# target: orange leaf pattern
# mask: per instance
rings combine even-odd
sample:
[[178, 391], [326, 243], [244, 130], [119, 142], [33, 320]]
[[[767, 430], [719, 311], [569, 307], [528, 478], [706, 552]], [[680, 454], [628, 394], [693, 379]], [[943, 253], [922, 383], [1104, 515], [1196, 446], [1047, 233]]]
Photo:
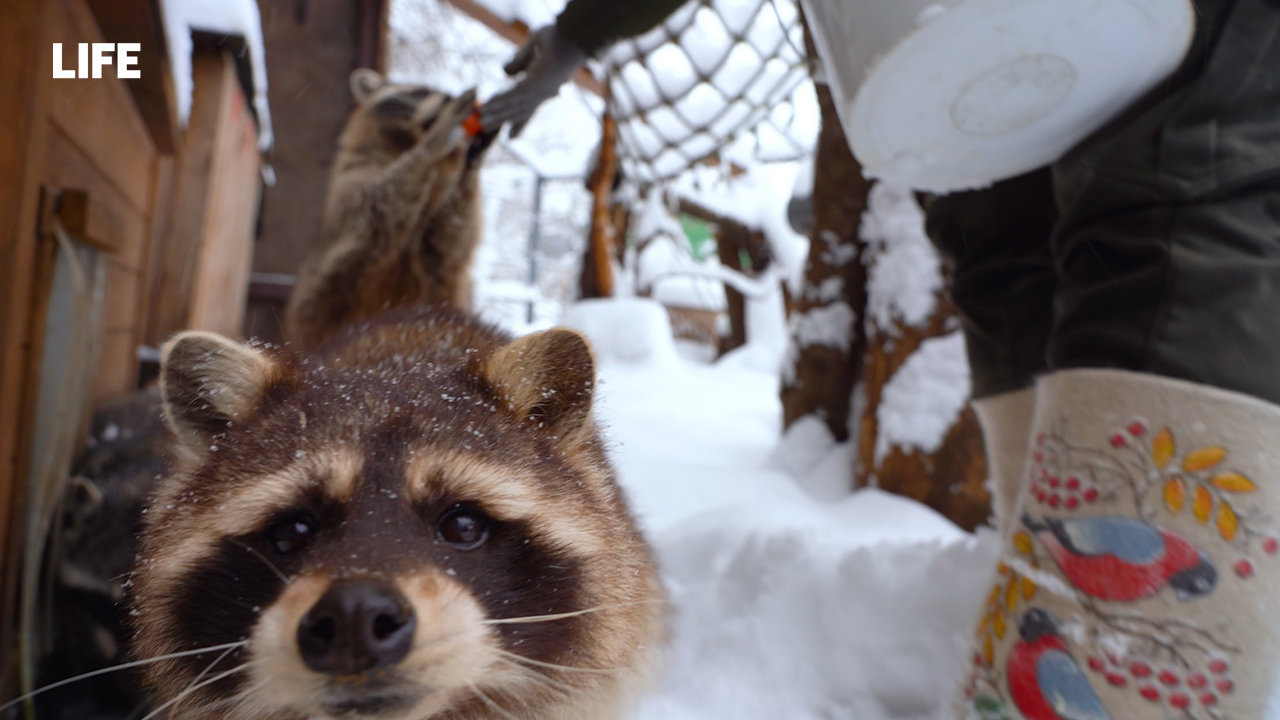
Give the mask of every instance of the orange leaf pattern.
[[1186, 489], [1184, 481], [1180, 478], [1173, 478], [1166, 483], [1163, 492], [1165, 504], [1171, 512], [1176, 513], [1180, 511], [1184, 506], [1186, 498]]
[[1218, 446], [1209, 446], [1196, 449], [1187, 455], [1183, 462], [1183, 469], [1187, 472], [1195, 472], [1213, 467], [1222, 461], [1227, 455], [1226, 449]]
[[1213, 501], [1211, 496], [1207, 489], [1202, 486], [1197, 486], [1194, 493], [1193, 510], [1194, 515], [1198, 521], [1202, 524], [1207, 522], [1212, 509]]
[[1217, 526], [1219, 531], [1223, 538], [1229, 541], [1234, 540], [1239, 528], [1239, 520], [1233, 509], [1226, 502], [1220, 503], [1217, 519]]
[[1226, 492], [1239, 493], [1247, 493], [1256, 491], [1257, 487], [1255, 483], [1242, 474], [1233, 472], [1216, 475], [1211, 479], [1211, 483], [1218, 489]]
[[1019, 581], [1022, 598], [1028, 601], [1035, 597], [1038, 588], [1037, 586], [1033, 581], [1023, 576]]
[[1163, 469], [1169, 462], [1174, 454], [1175, 448], [1170, 428], [1166, 427], [1153, 439], [1153, 458], [1158, 468]]

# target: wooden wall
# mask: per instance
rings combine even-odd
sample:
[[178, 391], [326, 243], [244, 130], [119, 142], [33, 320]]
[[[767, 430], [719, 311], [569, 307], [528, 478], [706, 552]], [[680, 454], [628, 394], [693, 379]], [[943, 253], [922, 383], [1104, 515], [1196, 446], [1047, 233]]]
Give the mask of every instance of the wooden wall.
[[[262, 278], [292, 275], [320, 237], [321, 214], [337, 140], [352, 109], [348, 78], [354, 68], [365, 66], [383, 69], [383, 46], [388, 0], [259, 0], [270, 79], [269, 94], [277, 140], [270, 156], [278, 181], [264, 192], [260, 238], [254, 250], [253, 270]], [[280, 340], [279, 323], [289, 285], [264, 281], [251, 299], [243, 333], [272, 341]]]
[[[91, 382], [93, 403], [137, 388], [139, 344], [191, 325], [237, 335], [241, 324], [261, 185], [255, 123], [238, 81], [234, 59], [224, 50], [197, 57], [197, 99], [207, 113], [193, 116], [193, 124], [177, 138], [168, 66], [155, 0], [0, 0], [0, 347], [0, 688], [13, 679], [14, 600], [29, 462], [44, 313], [49, 293], [51, 240], [40, 219], [41, 199], [61, 190], [80, 190], [88, 197], [84, 235], [105, 251], [106, 279], [98, 360]], [[52, 79], [52, 42], [62, 42], [74, 59], [76, 43], [142, 41], [144, 82], [117, 80], [111, 67], [101, 79]], [[179, 236], [192, 266], [180, 281], [161, 289], [157, 282]], [[150, 322], [156, 307], [183, 307], [178, 324], [160, 330]], [[200, 209], [189, 228], [175, 228], [175, 219], [197, 204]], [[190, 145], [205, 148], [200, 163], [181, 161]]]
[[193, 99], [191, 113], [173, 174], [173, 195], [159, 237], [154, 274], [149, 293], [153, 299], [144, 340], [155, 347], [177, 331], [188, 328], [216, 331], [233, 337], [239, 335], [243, 318], [259, 199], [260, 160], [257, 145], [257, 129], [236, 76], [236, 64], [226, 52], [199, 51], [193, 59]]
[[[52, 79], [51, 43], [104, 42], [92, 12], [83, 0], [50, 0], [43, 2], [3, 0], [0, 44], [0, 144], [0, 187], [6, 188], [0, 208], [0, 264], [6, 281], [0, 283], [0, 353], [0, 509], [0, 540], [12, 537], [20, 523], [27, 448], [31, 441], [29, 422], [39, 363], [36, 351], [42, 333], [41, 312], [47, 291], [37, 279], [49, 275], [38, 259], [49, 255], [41, 251], [37, 215], [42, 190], [75, 189], [88, 193], [87, 235], [112, 249], [107, 258], [107, 281], [98, 375], [92, 382], [96, 399], [131, 389], [136, 375], [135, 347], [142, 330], [140, 309], [146, 301], [144, 288], [161, 160], [126, 85], [113, 77], [98, 80]], [[5, 571], [5, 618], [11, 617], [13, 573]], [[17, 543], [8, 543], [3, 563], [6, 569], [16, 567]]]

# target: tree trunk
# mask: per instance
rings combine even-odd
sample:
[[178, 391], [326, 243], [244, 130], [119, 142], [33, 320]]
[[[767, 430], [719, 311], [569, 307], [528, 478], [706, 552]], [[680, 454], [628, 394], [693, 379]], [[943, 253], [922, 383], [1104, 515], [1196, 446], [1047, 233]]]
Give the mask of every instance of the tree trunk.
[[987, 467], [980, 430], [974, 413], [967, 405], [944, 437], [938, 449], [929, 454], [892, 447], [877, 464], [875, 454], [879, 433], [878, 413], [885, 387], [893, 376], [924, 341], [953, 332], [955, 309], [941, 292], [934, 313], [923, 328], [898, 323], [892, 331], [876, 328], [869, 322], [867, 355], [864, 362], [860, 388], [862, 401], [859, 422], [855, 482], [858, 487], [872, 486], [917, 500], [935, 509], [966, 530], [971, 530], [990, 517], [990, 498], [985, 486]]
[[[821, 129], [815, 151], [811, 244], [802, 287], [793, 299], [792, 345], [795, 350], [794, 363], [784, 375], [781, 395], [785, 427], [811, 413], [824, 421], [838, 442], [850, 438], [849, 418], [852, 392], [862, 373], [862, 360], [866, 345], [861, 319], [867, 306], [866, 271], [862, 260], [865, 247], [858, 234], [871, 183], [865, 178], [846, 141], [829, 88], [821, 83], [815, 85], [821, 113]], [[847, 342], [840, 345], [808, 342], [803, 329], [807, 319], [818, 323], [835, 308], [836, 316], [851, 319]], [[810, 58], [817, 57], [806, 24], [806, 45]], [[852, 312], [840, 312], [842, 303]]]

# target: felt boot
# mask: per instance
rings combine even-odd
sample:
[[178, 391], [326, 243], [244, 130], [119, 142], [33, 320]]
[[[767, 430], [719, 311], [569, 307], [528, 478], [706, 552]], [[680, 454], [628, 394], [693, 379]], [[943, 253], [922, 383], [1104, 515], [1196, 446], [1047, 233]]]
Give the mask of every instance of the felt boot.
[[977, 630], [973, 667], [964, 691], [965, 716], [994, 720], [1165, 720], [1263, 720], [1280, 717], [1280, 421], [1280, 407], [1236, 392], [1140, 373], [1091, 369], [1059, 371], [1040, 380], [1020, 505]]
[[982, 429], [992, 496], [993, 524], [1002, 535], [1009, 531], [1019, 493], [1022, 489], [1035, 401], [1035, 389], [1029, 388], [1000, 394], [973, 401], [972, 405]]

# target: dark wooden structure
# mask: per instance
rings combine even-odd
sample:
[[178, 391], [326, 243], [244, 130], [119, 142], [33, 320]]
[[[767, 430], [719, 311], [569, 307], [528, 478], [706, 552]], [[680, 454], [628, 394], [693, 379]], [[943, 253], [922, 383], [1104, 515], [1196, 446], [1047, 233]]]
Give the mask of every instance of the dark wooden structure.
[[[259, 197], [260, 171], [256, 125], [230, 51], [215, 44], [196, 55], [195, 105], [188, 129], [180, 131], [158, 0], [0, 0], [0, 188], [0, 344], [0, 568], [0, 689], [12, 686], [22, 657], [30, 658], [30, 649], [17, 652], [19, 629], [28, 634], [30, 623], [17, 621], [21, 607], [30, 612], [43, 535], [52, 525], [71, 458], [84, 439], [87, 418], [96, 403], [138, 387], [140, 347], [191, 325], [236, 333]], [[139, 42], [141, 79], [121, 81], [110, 67], [101, 79], [53, 79], [51, 45], [57, 41], [72, 49], [82, 42]], [[170, 274], [177, 256], [183, 263], [180, 274]]]

